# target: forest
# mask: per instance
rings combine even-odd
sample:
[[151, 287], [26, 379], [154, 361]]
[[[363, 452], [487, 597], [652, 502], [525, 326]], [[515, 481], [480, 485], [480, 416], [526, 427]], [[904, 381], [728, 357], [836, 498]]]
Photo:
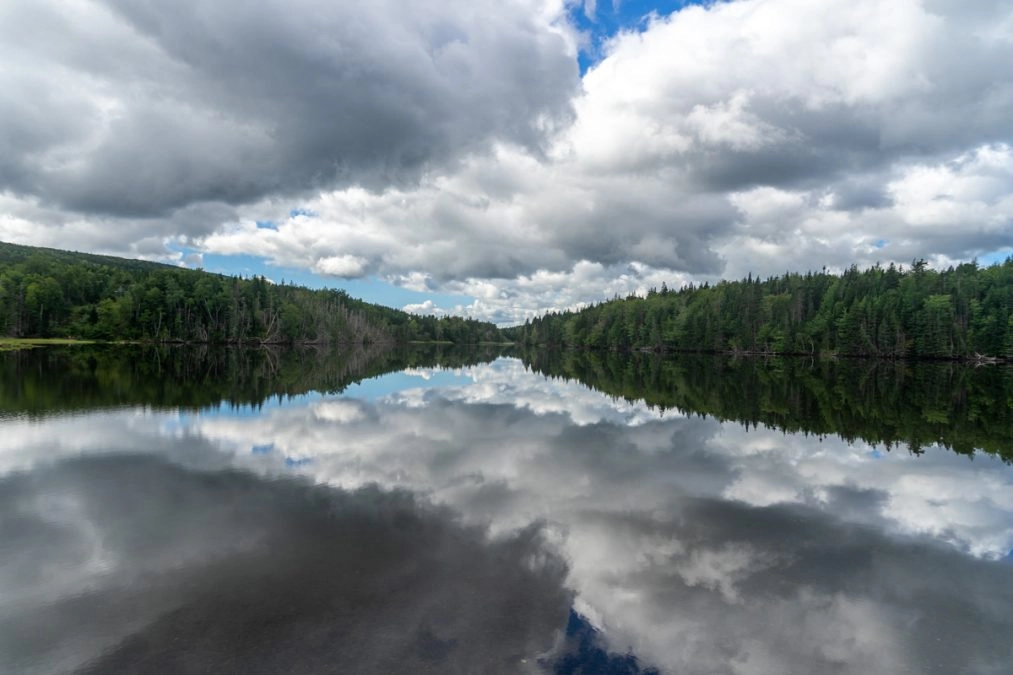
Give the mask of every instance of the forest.
[[456, 317], [419, 316], [354, 299], [340, 289], [313, 290], [293, 285], [271, 283], [263, 277], [239, 278], [156, 263], [0, 243], [0, 336], [42, 338], [59, 337], [113, 341], [176, 342], [215, 344], [290, 344], [294, 343], [399, 344], [415, 341], [473, 343], [502, 340], [494, 324]]
[[877, 265], [861, 272], [855, 265], [840, 275], [828, 273], [790, 273], [762, 280], [756, 277], [670, 290], [664, 285], [642, 297], [617, 298], [579, 310], [551, 313], [504, 331], [506, 336], [521, 344], [614, 350], [687, 351], [768, 354], [845, 355], [887, 358], [974, 359], [1003, 359], [1013, 357], [1013, 257], [1003, 263], [983, 268], [973, 261], [937, 272], [918, 259], [908, 268]]
[[790, 273], [762, 280], [757, 277], [670, 289], [665, 284], [641, 297], [614, 298], [580, 310], [553, 312], [502, 331], [490, 323], [458, 317], [419, 316], [358, 300], [339, 289], [316, 290], [271, 282], [262, 277], [239, 278], [142, 261], [0, 243], [0, 335], [11, 337], [58, 337], [112, 341], [175, 342], [214, 344], [401, 344], [426, 341], [468, 344], [509, 340], [522, 345], [620, 351], [692, 351], [741, 354], [788, 354], [898, 358], [1004, 360], [1013, 357], [1013, 258], [985, 268], [974, 262], [934, 271], [920, 259], [907, 268], [892, 265], [859, 270], [855, 265], [840, 275], [827, 272]]

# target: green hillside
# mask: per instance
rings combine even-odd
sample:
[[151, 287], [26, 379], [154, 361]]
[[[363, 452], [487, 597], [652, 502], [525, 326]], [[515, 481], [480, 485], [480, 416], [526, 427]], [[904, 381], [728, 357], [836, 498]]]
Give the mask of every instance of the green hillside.
[[502, 339], [494, 324], [455, 317], [422, 317], [352, 298], [342, 290], [313, 290], [297, 286], [272, 284], [262, 277], [237, 278], [149, 262], [0, 243], [0, 336], [32, 338], [67, 337], [83, 339], [216, 343], [403, 343], [413, 341], [443, 341], [463, 344]]

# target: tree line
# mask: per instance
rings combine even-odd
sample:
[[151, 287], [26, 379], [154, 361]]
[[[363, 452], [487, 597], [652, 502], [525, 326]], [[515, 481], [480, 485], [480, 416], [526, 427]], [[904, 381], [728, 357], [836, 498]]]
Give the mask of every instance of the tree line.
[[456, 317], [419, 316], [358, 300], [337, 289], [313, 290], [297, 286], [271, 283], [263, 277], [239, 278], [155, 263], [0, 243], [0, 335], [15, 337], [63, 337], [84, 339], [223, 344], [256, 343], [324, 343], [389, 344], [421, 341], [472, 343], [503, 339], [494, 324]]
[[87, 339], [222, 344], [257, 343], [321, 343], [396, 344], [422, 340], [463, 344], [512, 340], [523, 345], [614, 350], [691, 351], [773, 354], [831, 354], [896, 358], [1013, 358], [1013, 258], [986, 268], [971, 262], [937, 272], [920, 259], [908, 268], [878, 265], [863, 271], [854, 266], [839, 275], [822, 272], [689, 285], [678, 290], [652, 289], [643, 297], [615, 298], [578, 311], [553, 312], [500, 332], [494, 324], [458, 317], [418, 316], [358, 300], [337, 289], [316, 290], [270, 282], [263, 277], [239, 278], [147, 262], [0, 243], [0, 335], [15, 337], [67, 337]]
[[916, 261], [908, 268], [877, 265], [861, 272], [855, 265], [840, 275], [826, 273], [789, 273], [763, 280], [750, 276], [743, 280], [688, 286], [677, 290], [651, 289], [645, 297], [616, 298], [578, 311], [553, 312], [504, 331], [507, 336], [521, 344], [616, 350], [693, 351], [776, 354], [830, 354], [900, 358], [1013, 358], [1013, 257], [1003, 263], [981, 268], [975, 261], [939, 271], [930, 269], [923, 259]]
[[504, 331], [521, 344], [614, 350], [691, 351], [772, 354], [831, 354], [896, 358], [909, 357], [947, 359], [983, 356], [1008, 358], [1013, 355], [1013, 257], [1002, 264], [982, 269], [975, 261], [942, 271], [930, 270], [923, 260], [916, 260], [908, 270], [893, 265], [860, 271], [854, 266], [842, 275], [823, 273], [788, 274], [763, 280], [751, 276], [741, 281], [687, 286], [679, 290], [651, 289], [645, 297], [618, 298], [576, 311], [553, 312]]

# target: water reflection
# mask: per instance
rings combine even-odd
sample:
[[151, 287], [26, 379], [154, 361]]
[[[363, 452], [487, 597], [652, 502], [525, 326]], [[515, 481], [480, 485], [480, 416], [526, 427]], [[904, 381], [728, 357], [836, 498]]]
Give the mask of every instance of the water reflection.
[[489, 540], [480, 529], [461, 526], [450, 511], [422, 504], [406, 493], [369, 488], [353, 492], [334, 491], [291, 480], [264, 480], [242, 472], [196, 472], [155, 457], [124, 455], [69, 460], [0, 481], [0, 537], [5, 543], [1, 584], [6, 608], [0, 618], [0, 667], [6, 672], [55, 672], [83, 666], [86, 672], [500, 672], [521, 672], [527, 659], [549, 650], [568, 612], [571, 594], [562, 587], [565, 565], [544, 549], [538, 527], [530, 527], [509, 537]]
[[[282, 659], [299, 657], [309, 670], [342, 661], [381, 671], [439, 668], [440, 672], [531, 669], [574, 673], [574, 663], [689, 673], [933, 672], [1001, 673], [1013, 657], [1007, 636], [1013, 625], [1013, 470], [997, 458], [980, 454], [972, 459], [933, 446], [918, 456], [870, 443], [752, 428], [610, 397], [568, 380], [544, 378], [513, 358], [447, 371], [423, 368], [343, 393], [295, 397], [271, 407], [230, 407], [186, 411], [140, 408], [4, 422], [0, 442], [0, 541], [17, 542], [4, 551], [2, 594], [19, 599], [3, 615], [0, 635], [20, 625], [0, 654], [20, 645], [20, 661], [56, 667], [87, 654], [94, 669], [115, 670], [161, 658], [175, 670], [190, 653], [207, 663], [239, 651], [244, 665], [284, 671]], [[81, 621], [90, 611], [115, 619], [115, 625]], [[173, 634], [196, 646], [191, 653], [172, 643]]]
[[0, 418], [24, 415], [36, 417], [70, 411], [134, 406], [193, 409], [246, 406], [258, 408], [268, 402], [311, 393], [336, 393], [357, 382], [417, 365], [455, 367], [492, 361], [501, 350], [491, 348], [457, 351], [434, 348], [384, 349], [374, 346], [237, 349], [191, 346], [97, 345], [0, 352]]
[[523, 353], [525, 363], [537, 372], [580, 382], [605, 393], [632, 401], [642, 401], [660, 409], [674, 409], [786, 431], [838, 436], [846, 439], [905, 446], [914, 452], [938, 443], [964, 455], [983, 451], [1013, 460], [1013, 364], [973, 367], [953, 362], [911, 362], [887, 360], [782, 358], [753, 359], [687, 355], [668, 357], [640, 353], [626, 354], [572, 351]]

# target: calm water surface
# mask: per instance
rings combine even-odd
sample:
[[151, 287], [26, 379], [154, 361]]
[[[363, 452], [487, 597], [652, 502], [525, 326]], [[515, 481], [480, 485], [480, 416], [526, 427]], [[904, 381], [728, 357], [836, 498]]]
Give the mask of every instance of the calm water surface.
[[0, 672], [310, 672], [803, 674], [814, 673], [1009, 673], [1013, 659], [1013, 474], [1009, 463], [1010, 371], [967, 372], [948, 365], [931, 369], [703, 360], [561, 360], [484, 356], [86, 350], [0, 354]]

